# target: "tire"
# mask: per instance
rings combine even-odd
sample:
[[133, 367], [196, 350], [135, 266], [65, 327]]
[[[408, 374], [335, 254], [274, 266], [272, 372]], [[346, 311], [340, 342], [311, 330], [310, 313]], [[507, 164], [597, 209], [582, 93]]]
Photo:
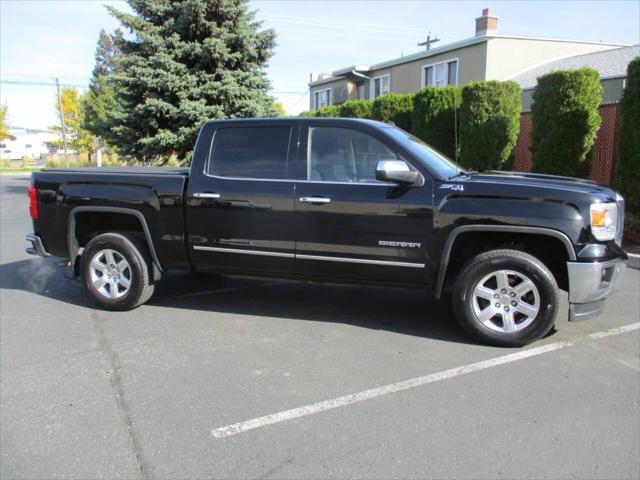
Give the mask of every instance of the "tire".
[[462, 269], [453, 290], [453, 307], [457, 320], [466, 333], [475, 339], [485, 344], [506, 347], [521, 347], [545, 336], [554, 326], [559, 304], [559, 293], [557, 284], [553, 275], [541, 261], [529, 254], [515, 250], [502, 249], [484, 252], [470, 259]]
[[150, 281], [148, 253], [145, 244], [134, 237], [115, 233], [105, 233], [97, 236], [90, 240], [84, 249], [80, 261], [80, 272], [85, 288], [94, 301], [105, 310], [124, 311], [133, 309], [146, 302], [153, 294], [154, 286]]

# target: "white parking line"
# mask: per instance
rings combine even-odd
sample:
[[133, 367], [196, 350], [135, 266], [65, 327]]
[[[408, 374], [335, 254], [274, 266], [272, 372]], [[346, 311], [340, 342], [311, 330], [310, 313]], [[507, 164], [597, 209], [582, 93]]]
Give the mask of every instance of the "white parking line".
[[640, 329], [640, 322], [631, 324], [616, 328], [606, 331], [598, 332], [587, 335], [592, 338], [602, 338], [610, 336], [628, 332]]
[[[514, 362], [575, 345], [573, 341], [553, 343], [454, 368], [368, 390], [284, 411], [225, 426], [212, 430], [213, 437], [220, 439], [251, 430], [345, 406], [436, 382]], [[640, 322], [630, 325], [588, 335], [593, 338], [599, 338], [628, 332], [640, 328]]]

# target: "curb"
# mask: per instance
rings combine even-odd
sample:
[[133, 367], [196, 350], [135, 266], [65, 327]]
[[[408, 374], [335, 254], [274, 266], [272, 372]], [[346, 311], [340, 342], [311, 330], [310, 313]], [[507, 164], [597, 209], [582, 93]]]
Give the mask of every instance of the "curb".
[[627, 253], [628, 257], [628, 266], [635, 269], [640, 269], [640, 255], [638, 254]]

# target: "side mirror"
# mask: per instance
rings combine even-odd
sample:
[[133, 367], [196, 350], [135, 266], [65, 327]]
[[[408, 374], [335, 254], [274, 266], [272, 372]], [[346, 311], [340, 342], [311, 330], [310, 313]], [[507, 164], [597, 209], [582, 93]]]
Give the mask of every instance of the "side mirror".
[[376, 172], [376, 179], [381, 181], [394, 182], [401, 184], [414, 184], [420, 179], [420, 173], [414, 170], [411, 170], [408, 164], [401, 160], [382, 160], [377, 163]]

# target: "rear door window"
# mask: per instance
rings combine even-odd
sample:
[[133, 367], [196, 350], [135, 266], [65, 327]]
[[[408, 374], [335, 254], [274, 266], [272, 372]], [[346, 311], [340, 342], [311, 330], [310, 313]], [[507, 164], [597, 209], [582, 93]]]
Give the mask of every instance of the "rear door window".
[[233, 177], [271, 179], [285, 179], [291, 130], [291, 126], [272, 126], [268, 127], [230, 127], [217, 129], [215, 133], [207, 169], [207, 174], [223, 177]]

